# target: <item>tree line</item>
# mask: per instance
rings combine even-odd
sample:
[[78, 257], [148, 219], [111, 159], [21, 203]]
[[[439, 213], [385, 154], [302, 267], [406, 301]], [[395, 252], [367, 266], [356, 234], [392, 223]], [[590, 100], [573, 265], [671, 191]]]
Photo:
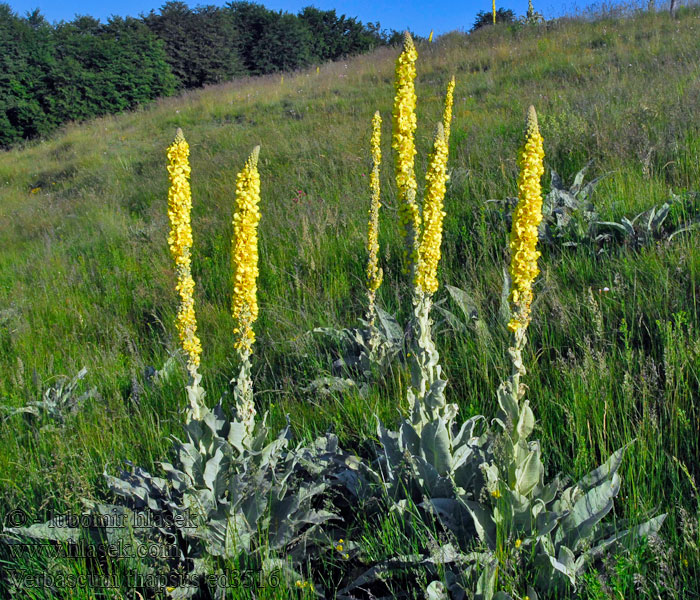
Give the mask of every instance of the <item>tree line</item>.
[[20, 17], [6, 4], [0, 4], [0, 146], [7, 147], [21, 140], [48, 134], [62, 123], [130, 109], [142, 103], [183, 90], [228, 80], [240, 76], [286, 71], [371, 50], [377, 46], [400, 42], [401, 33], [382, 31], [378, 23], [363, 23], [335, 12], [306, 7], [297, 14], [273, 11], [252, 2], [230, 2], [222, 7], [200, 6], [193, 9], [178, 1], [169, 1], [158, 10], [138, 17], [111, 17], [106, 24], [88, 16], [80, 16], [69, 22], [49, 23], [37, 10]]

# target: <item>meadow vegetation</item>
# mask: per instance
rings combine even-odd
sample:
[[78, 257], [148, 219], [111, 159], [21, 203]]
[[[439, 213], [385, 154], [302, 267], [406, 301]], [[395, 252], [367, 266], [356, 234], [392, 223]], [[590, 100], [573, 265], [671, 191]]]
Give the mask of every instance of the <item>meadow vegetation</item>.
[[[168, 248], [166, 149], [181, 126], [190, 145], [193, 243], [191, 269], [196, 285], [197, 332], [203, 347], [199, 369], [209, 406], [228, 391], [236, 369], [231, 311], [231, 229], [237, 173], [254, 147], [260, 144], [259, 309], [251, 371], [255, 404], [273, 434], [289, 423], [294, 442], [308, 442], [331, 429], [344, 449], [368, 458], [379, 420], [392, 429], [408, 411], [409, 372], [399, 363], [357, 392], [308, 390], [309, 381], [331, 373], [336, 349], [310, 331], [319, 326], [339, 328], [356, 323], [366, 312], [366, 232], [370, 195], [372, 114], [383, 114], [379, 261], [384, 275], [375, 302], [405, 323], [410, 316], [411, 283], [404, 274], [405, 256], [394, 178], [389, 167], [395, 49], [382, 48], [370, 54], [292, 75], [246, 78], [169, 98], [129, 113], [64, 127], [52, 139], [3, 153], [0, 162], [0, 391], [5, 414], [0, 425], [1, 518], [20, 506], [35, 523], [56, 513], [81, 511], [81, 499], [104, 500], [109, 494], [102, 471], [116, 473], [127, 459], [154, 473], [181, 429], [187, 407], [187, 368], [178, 353], [176, 278]], [[517, 196], [517, 158], [527, 106], [535, 104], [545, 151], [544, 194], [553, 170], [567, 183], [591, 160], [590, 177], [604, 175], [590, 197], [602, 221], [621, 221], [677, 196], [666, 222], [671, 229], [696, 219], [700, 209], [700, 9], [683, 7], [675, 14], [604, 15], [593, 20], [565, 19], [536, 26], [496, 25], [466, 35], [455, 32], [418, 45], [416, 172], [422, 190], [435, 127], [442, 119], [446, 81], [456, 75], [441, 258], [434, 304], [462, 315], [445, 283], [466, 290], [464, 320], [434, 312], [433, 337], [440, 356], [447, 400], [458, 406], [460, 418], [498, 413], [496, 388], [510, 374], [509, 334], [499, 315], [510, 227], [496, 201]], [[547, 474], [562, 472], [576, 481], [629, 443], [620, 469], [621, 487], [613, 518], [641, 522], [660, 511], [668, 514], [660, 533], [606, 558], [584, 576], [572, 596], [583, 598], [685, 598], [700, 594], [698, 398], [700, 365], [698, 305], [700, 256], [697, 232], [635, 244], [542, 245], [524, 359], [527, 391]], [[425, 546], [435, 532], [406, 532], [394, 511], [377, 522], [360, 523], [349, 545], [370, 562], [380, 562]], [[59, 375], [74, 377], [85, 366], [88, 374], [74, 386], [82, 393], [96, 387], [66, 419], [53, 419], [50, 410], [12, 414], [32, 400], [61, 398]], [[344, 579], [343, 560], [327, 558], [329, 586]], [[256, 590], [258, 599], [311, 592]], [[6, 576], [13, 565], [6, 554], [0, 569]]]

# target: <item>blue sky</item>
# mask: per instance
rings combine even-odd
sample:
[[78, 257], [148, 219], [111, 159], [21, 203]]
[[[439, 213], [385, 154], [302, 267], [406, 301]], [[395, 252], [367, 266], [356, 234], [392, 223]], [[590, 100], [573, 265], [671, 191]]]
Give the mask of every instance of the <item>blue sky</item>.
[[[289, 0], [263, 0], [259, 2], [271, 9], [295, 13], [305, 6], [312, 5], [322, 10], [335, 9], [337, 13], [357, 18], [363, 22], [379, 22], [383, 28], [402, 30], [409, 28], [420, 35], [428, 35], [432, 28], [436, 34], [454, 30], [469, 30], [478, 10], [490, 10], [491, 4], [489, 0]], [[166, 0], [102, 0], [98, 2], [87, 0], [0, 0], [9, 4], [16, 13], [23, 15], [28, 11], [38, 8], [49, 21], [70, 20], [77, 14], [93, 16], [105, 21], [112, 15], [133, 16], [159, 8]], [[546, 0], [534, 0], [534, 7], [548, 18], [557, 16], [571, 9], [572, 4]], [[496, 6], [511, 9], [518, 15], [525, 14], [528, 4], [528, 0], [513, 0], [500, 2]], [[184, 0], [188, 5], [207, 4], [223, 5], [226, 0]]]

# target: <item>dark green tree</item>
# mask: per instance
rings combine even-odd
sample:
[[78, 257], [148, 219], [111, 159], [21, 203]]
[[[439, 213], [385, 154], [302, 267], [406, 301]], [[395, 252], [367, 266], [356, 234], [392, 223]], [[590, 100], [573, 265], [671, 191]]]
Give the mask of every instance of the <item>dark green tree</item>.
[[[477, 15], [471, 30], [471, 32], [475, 31], [479, 28], [493, 24], [493, 13], [490, 9], [489, 11], [480, 11]], [[496, 23], [513, 23], [516, 19], [515, 13], [510, 9], [499, 8], [496, 12]]]
[[49, 110], [49, 86], [47, 80], [47, 73], [54, 61], [54, 52], [51, 27], [36, 10], [25, 19], [18, 17], [7, 4], [0, 4], [0, 92], [0, 145], [6, 146], [24, 138], [46, 134], [57, 125]]
[[245, 72], [239, 53], [240, 41], [234, 22], [226, 11], [214, 6], [201, 6], [192, 11], [184, 2], [171, 1], [163, 5], [158, 13], [152, 11], [142, 18], [147, 27], [164, 42], [168, 62], [183, 88], [192, 88], [228, 80]]
[[59, 24], [55, 31], [55, 50], [57, 60], [50, 73], [50, 80], [52, 84], [52, 111], [60, 121], [88, 118], [92, 116], [118, 112], [173, 92], [176, 86], [176, 81], [167, 63], [163, 45], [139, 19], [113, 17], [106, 26], [91, 17], [78, 17], [72, 22]]

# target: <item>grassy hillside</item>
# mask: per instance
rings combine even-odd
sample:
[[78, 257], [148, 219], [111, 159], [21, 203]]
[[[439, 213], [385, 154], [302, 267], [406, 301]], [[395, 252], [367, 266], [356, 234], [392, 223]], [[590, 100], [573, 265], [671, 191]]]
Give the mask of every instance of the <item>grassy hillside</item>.
[[[409, 292], [400, 271], [402, 247], [396, 217], [390, 134], [395, 49], [383, 49], [373, 54], [291, 75], [246, 79], [164, 100], [142, 111], [68, 126], [50, 140], [0, 154], [0, 400], [15, 408], [39, 397], [58, 375], [72, 376], [87, 366], [83, 389], [96, 386], [100, 394], [64, 426], [38, 430], [29, 419], [14, 415], [0, 422], [0, 517], [21, 506], [36, 523], [55, 511], [79, 510], [81, 498], [104, 498], [103, 468], [114, 472], [126, 459], [150, 469], [168, 453], [170, 434], [181, 434], [184, 368], [165, 387], [149, 387], [144, 378], [146, 366], [160, 368], [177, 347], [175, 277], [167, 247], [165, 149], [181, 126], [191, 146], [196, 310], [204, 351], [201, 371], [211, 404], [232, 379], [230, 245], [235, 177], [253, 146], [261, 144], [260, 309], [253, 371], [258, 405], [276, 430], [288, 413], [297, 440], [333, 428], [345, 447], [359, 450], [359, 440], [376, 435], [375, 414], [392, 424], [405, 406], [405, 373], [372, 388], [368, 396], [304, 394], [310, 379], [329, 372], [333, 357], [321, 340], [304, 335], [315, 326], [353, 326], [364, 311], [365, 232], [367, 223], [370, 119], [377, 108], [383, 115], [383, 200], [380, 240], [385, 281], [379, 291], [379, 304], [404, 316]], [[567, 182], [590, 160], [589, 178], [605, 174], [592, 197], [603, 221], [618, 221], [666, 201], [671, 189], [685, 200], [671, 211], [670, 222], [679, 223], [700, 212], [700, 10], [684, 8], [674, 20], [665, 13], [586, 22], [571, 20], [534, 28], [487, 27], [470, 36], [453, 33], [418, 48], [418, 171], [420, 181], [449, 76], [457, 75], [440, 282], [468, 289], [492, 335], [440, 326], [436, 340], [449, 383], [448, 398], [459, 405], [462, 416], [495, 414], [495, 389], [508, 370], [507, 335], [497, 319], [509, 226], [487, 200], [516, 196], [517, 157], [527, 105], [536, 105], [546, 154], [545, 192], [553, 169]], [[624, 461], [618, 516], [636, 518], [656, 508], [670, 514], [659, 538], [605, 564], [578, 589], [584, 598], [692, 598], [700, 594], [699, 505], [700, 242], [696, 232], [636, 248], [613, 244], [600, 253], [594, 245], [543, 247], [527, 356], [529, 392], [549, 473], [585, 474], [617, 448], [635, 440]]]

